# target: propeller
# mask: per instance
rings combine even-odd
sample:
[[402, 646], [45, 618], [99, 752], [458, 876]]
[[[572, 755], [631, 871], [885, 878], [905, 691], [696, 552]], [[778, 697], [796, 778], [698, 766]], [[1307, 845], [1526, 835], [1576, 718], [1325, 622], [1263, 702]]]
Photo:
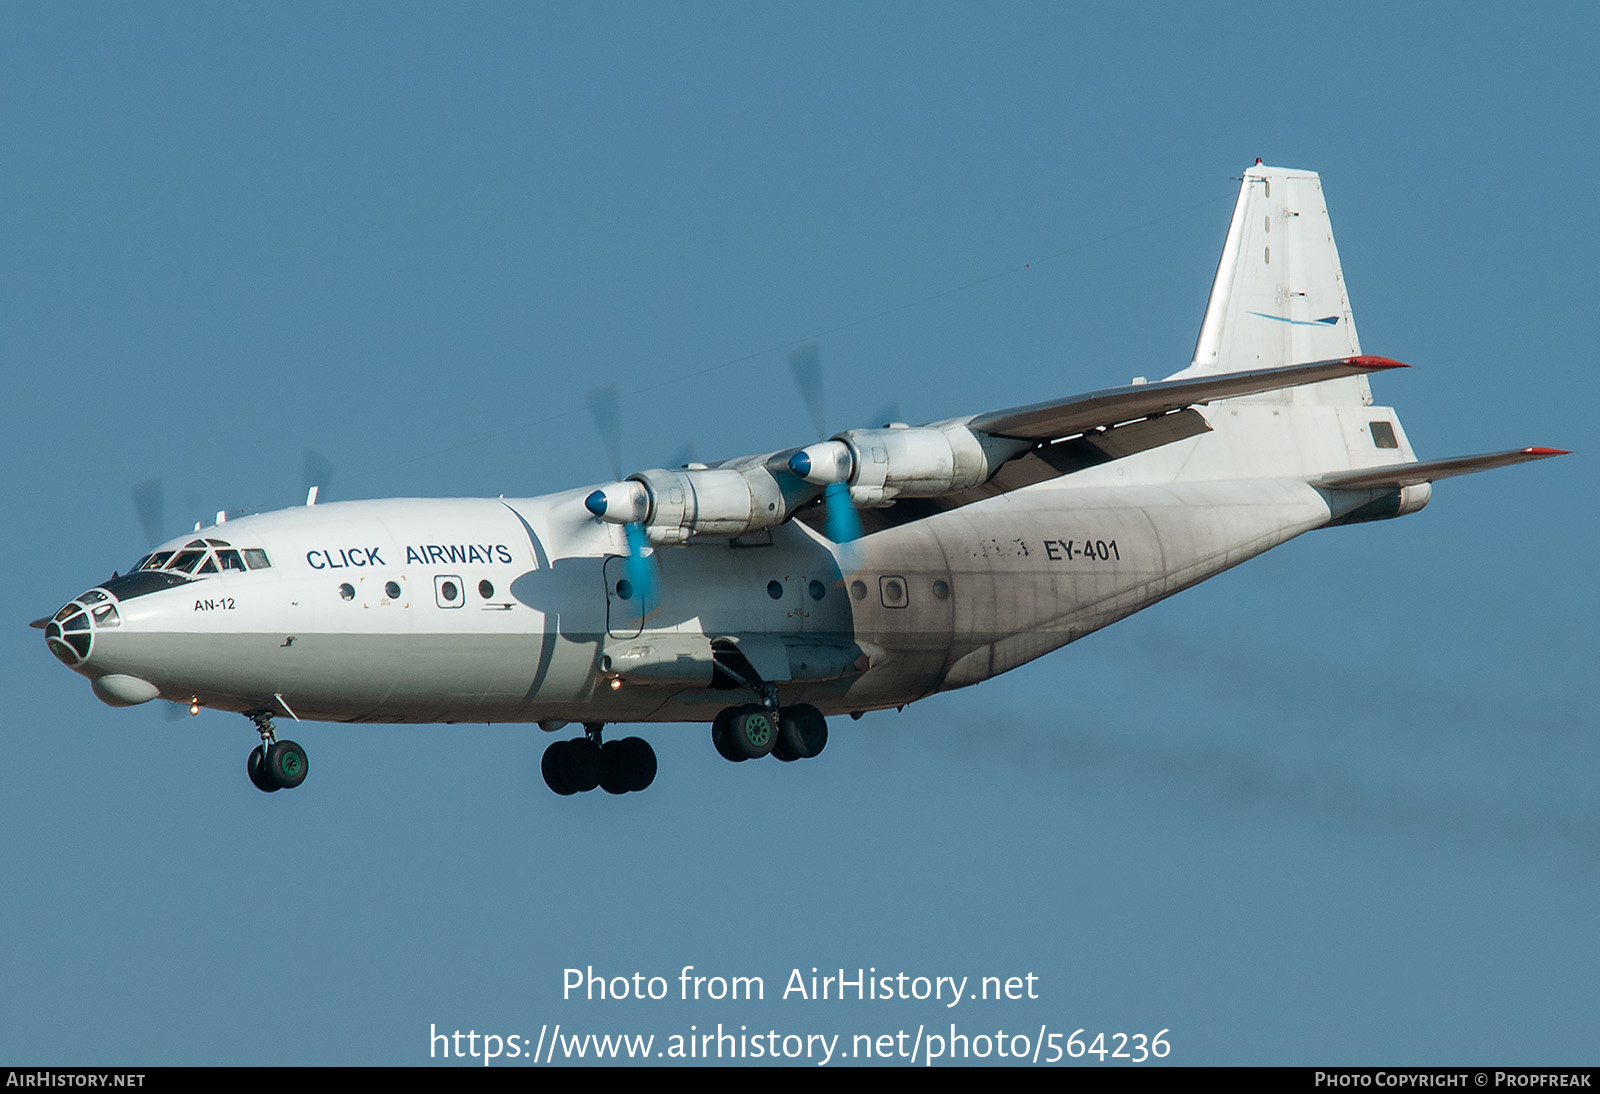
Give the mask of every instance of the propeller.
[[132, 488], [133, 501], [149, 546], [153, 547], [165, 539], [164, 530], [165, 524], [163, 487], [160, 479], [150, 479], [135, 484]]
[[320, 495], [325, 493], [331, 484], [333, 468], [331, 461], [321, 454], [308, 448], [304, 451], [303, 466], [303, 478], [304, 496], [310, 499], [312, 489], [318, 490], [318, 500], [323, 500]]
[[[136, 483], [131, 489], [132, 499], [148, 545], [154, 547], [169, 538], [166, 521], [163, 481], [158, 477]], [[333, 472], [333, 462], [317, 451], [307, 448], [303, 456], [303, 497], [307, 497], [313, 487], [319, 491], [319, 497], [330, 488]], [[191, 491], [183, 497], [185, 505], [192, 511], [200, 511], [204, 499], [199, 493]]]
[[691, 440], [676, 452], [667, 466], [674, 468], [683, 468], [700, 462], [696, 444]]
[[790, 369], [810, 414], [819, 442], [796, 453], [789, 461], [790, 470], [807, 481], [824, 487], [825, 527], [828, 538], [839, 544], [852, 542], [862, 536], [862, 525], [850, 499], [848, 482], [854, 461], [849, 449], [843, 442], [826, 440], [823, 397], [823, 373], [817, 344], [810, 343], [794, 351], [789, 358]]
[[628, 579], [640, 593], [642, 616], [656, 601], [657, 586], [654, 561], [646, 555], [647, 540], [643, 522], [649, 514], [649, 496], [642, 483], [622, 478], [620, 403], [615, 384], [605, 383], [591, 391], [586, 400], [609, 457], [615, 481], [589, 495], [585, 500], [585, 507], [595, 516], [624, 514], [629, 518], [623, 525], [628, 550], [625, 568]]
[[[167, 539], [163, 481], [157, 478], [141, 481], [131, 488], [134, 505], [149, 546], [153, 547]], [[186, 505], [192, 510], [199, 508], [203, 500], [198, 493], [190, 492], [184, 499]]]

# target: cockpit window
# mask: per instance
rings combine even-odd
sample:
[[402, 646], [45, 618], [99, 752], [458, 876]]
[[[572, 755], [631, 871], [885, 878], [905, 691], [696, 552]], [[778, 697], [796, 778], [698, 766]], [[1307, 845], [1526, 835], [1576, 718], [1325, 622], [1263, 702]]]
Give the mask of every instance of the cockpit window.
[[234, 549], [224, 541], [212, 539], [196, 539], [188, 542], [181, 550], [157, 552], [144, 557], [128, 572], [151, 571], [166, 571], [198, 576], [221, 574], [242, 574], [249, 570], [268, 569], [271, 565], [264, 551], [259, 549]]
[[177, 572], [190, 573], [201, 559], [205, 558], [206, 552], [203, 547], [199, 550], [184, 549], [177, 554], [166, 568]]

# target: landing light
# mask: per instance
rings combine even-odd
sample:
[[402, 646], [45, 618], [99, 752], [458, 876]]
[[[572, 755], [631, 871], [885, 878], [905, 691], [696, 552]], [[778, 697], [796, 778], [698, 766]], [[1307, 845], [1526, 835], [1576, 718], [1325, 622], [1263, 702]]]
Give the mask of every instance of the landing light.
[[619, 677], [613, 677], [610, 681], [609, 685], [612, 691], [619, 690], [622, 685], [622, 679]]

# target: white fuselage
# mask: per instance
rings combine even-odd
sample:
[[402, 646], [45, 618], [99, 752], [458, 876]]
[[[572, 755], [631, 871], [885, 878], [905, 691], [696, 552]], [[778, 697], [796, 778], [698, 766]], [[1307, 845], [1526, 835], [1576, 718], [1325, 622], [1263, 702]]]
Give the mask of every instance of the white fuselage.
[[[241, 712], [268, 710], [310, 720], [394, 722], [709, 721], [720, 708], [750, 697], [709, 667], [711, 641], [735, 645], [789, 703], [808, 702], [828, 714], [882, 708], [992, 678], [1330, 520], [1326, 497], [1296, 478], [1080, 486], [1051, 481], [883, 531], [841, 548], [796, 521], [744, 540], [713, 539], [652, 552], [656, 595], [641, 617], [639, 595], [627, 597], [623, 529], [589, 517], [577, 491], [528, 499], [404, 499], [326, 504], [239, 518], [167, 544], [170, 551], [198, 537], [265, 552], [270, 568], [223, 571], [117, 601], [118, 625], [94, 628], [89, 657], [74, 668], [91, 677], [129, 676], [152, 684], [164, 699]], [[828, 663], [808, 672], [807, 658]]]

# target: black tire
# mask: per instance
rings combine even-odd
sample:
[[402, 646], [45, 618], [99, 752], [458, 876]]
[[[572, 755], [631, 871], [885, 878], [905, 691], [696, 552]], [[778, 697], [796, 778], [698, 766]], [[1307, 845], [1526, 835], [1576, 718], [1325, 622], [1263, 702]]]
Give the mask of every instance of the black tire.
[[258, 789], [267, 793], [275, 792], [281, 788], [272, 778], [263, 761], [264, 748], [258, 745], [250, 754], [247, 760], [247, 773], [252, 784]]
[[558, 740], [550, 744], [544, 752], [541, 761], [541, 772], [548, 787], [558, 795], [567, 796], [576, 792], [574, 788], [568, 784], [564, 777], [563, 755], [570, 742]]
[[579, 793], [591, 791], [599, 786], [601, 773], [601, 751], [588, 737], [571, 739], [560, 756], [563, 781]]
[[633, 788], [630, 767], [632, 756], [624, 741], [613, 740], [602, 744], [600, 751], [599, 787], [610, 794], [617, 795], [629, 792]]
[[725, 739], [730, 750], [748, 759], [759, 759], [771, 753], [777, 737], [777, 727], [774, 716], [759, 705], [747, 705], [738, 708], [729, 720]]
[[625, 738], [621, 743], [628, 751], [630, 762], [626, 765], [630, 775], [628, 790], [636, 792], [646, 790], [653, 782], [658, 770], [657, 757], [651, 745], [643, 739], [635, 737]]
[[798, 704], [780, 711], [778, 741], [773, 749], [776, 756], [779, 752], [779, 748], [796, 759], [812, 758], [821, 753], [827, 744], [828, 730], [825, 717], [814, 707], [807, 704]]
[[274, 743], [266, 753], [266, 766], [268, 774], [283, 789], [292, 789], [303, 783], [308, 773], [308, 759], [304, 750], [296, 742], [285, 740]]
[[731, 762], [742, 762], [748, 758], [733, 747], [729, 726], [733, 716], [742, 708], [730, 707], [720, 712], [713, 721], [711, 728], [713, 744], [719, 755]]

